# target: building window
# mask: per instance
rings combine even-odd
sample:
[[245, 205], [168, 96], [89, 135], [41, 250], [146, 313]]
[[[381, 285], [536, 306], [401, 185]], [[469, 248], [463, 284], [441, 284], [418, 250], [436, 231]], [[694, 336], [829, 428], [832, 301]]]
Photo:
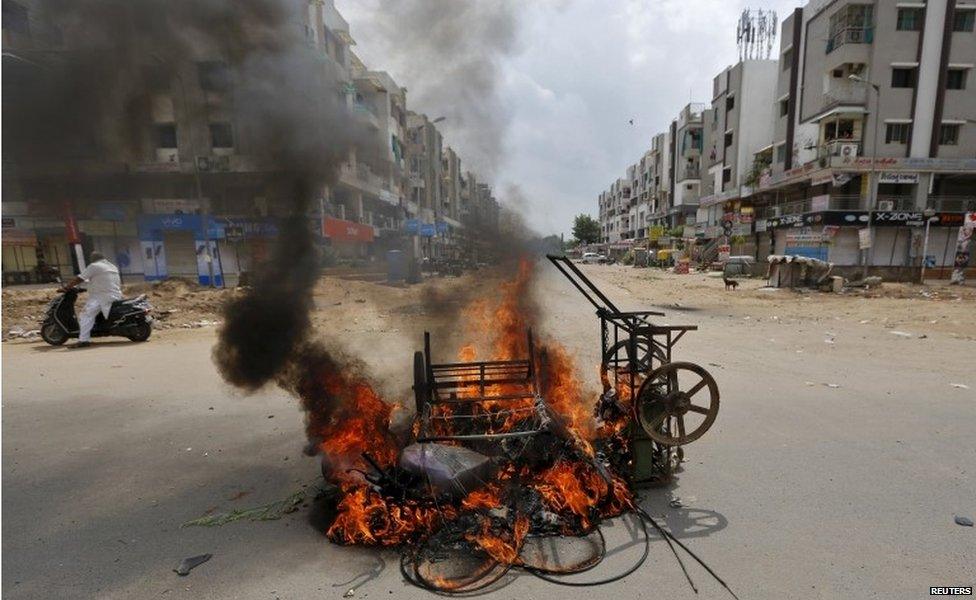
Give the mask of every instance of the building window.
[[976, 23], [976, 10], [970, 9], [965, 10], [961, 9], [955, 9], [953, 17], [953, 32], [974, 32], [974, 23]]
[[923, 12], [923, 8], [899, 8], [897, 12], [897, 22], [896, 29], [900, 31], [920, 31], [922, 27]]
[[156, 142], [157, 148], [166, 149], [177, 149], [177, 132], [176, 125], [172, 123], [168, 123], [166, 124], [158, 124], [155, 126]]
[[732, 173], [731, 166], [723, 168], [722, 174], [722, 184], [726, 184], [730, 182]]
[[781, 60], [781, 68], [783, 71], [787, 71], [791, 69], [793, 56], [793, 52], [792, 48], [783, 53]]
[[19, 3], [9, 0], [3, 0], [2, 5], [2, 29], [8, 31], [21, 34], [29, 34], [29, 24], [28, 9]]
[[789, 111], [789, 101], [790, 100], [786, 99], [779, 102], [780, 114], [781, 117], [787, 116]]
[[210, 129], [211, 139], [213, 148], [233, 148], [234, 144], [232, 128], [230, 123], [210, 123]]
[[848, 4], [830, 16], [830, 21], [826, 52], [829, 53], [842, 45], [854, 43], [873, 43], [873, 6], [869, 4]]
[[965, 89], [968, 69], [950, 68], [947, 73], [946, 85], [946, 89], [959, 90]]
[[885, 143], [894, 143], [903, 144], [907, 143], [911, 124], [909, 123], [887, 123], [886, 128]]
[[734, 96], [730, 95], [726, 98], [725, 108], [726, 106], [726, 112], [731, 111], [734, 107], [735, 103], [735, 99]]
[[724, 140], [725, 147], [729, 147], [732, 146], [733, 142], [733, 132], [729, 132], [725, 133]]
[[959, 136], [960, 124], [942, 124], [940, 128], [939, 137], [939, 145], [957, 145]]
[[782, 144], [777, 147], [776, 154], [776, 159], [777, 163], [785, 163], [786, 157], [786, 144]]
[[230, 88], [231, 81], [230, 70], [225, 63], [218, 61], [206, 61], [198, 63], [198, 78], [200, 87], [204, 90], [209, 91], [224, 91]]
[[840, 120], [827, 122], [824, 128], [825, 141], [832, 141], [838, 139], [849, 140], [854, 138], [854, 121], [849, 119], [842, 119]]
[[915, 78], [916, 68], [893, 68], [892, 73], [891, 88], [913, 88], [915, 84]]

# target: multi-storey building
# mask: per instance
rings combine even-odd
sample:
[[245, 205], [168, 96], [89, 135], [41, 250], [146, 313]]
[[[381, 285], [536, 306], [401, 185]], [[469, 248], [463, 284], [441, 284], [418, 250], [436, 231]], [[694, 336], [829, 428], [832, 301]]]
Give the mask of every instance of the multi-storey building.
[[[294, 165], [268, 159], [267, 139], [257, 137], [263, 117], [239, 99], [244, 90], [242, 70], [206, 44], [171, 61], [164, 47], [145, 55], [145, 64], [125, 65], [134, 72], [145, 72], [145, 94], [117, 115], [99, 121], [91, 138], [124, 138], [127, 144], [94, 144], [48, 128], [49, 137], [81, 142], [76, 148], [56, 147], [54, 153], [27, 155], [23, 149], [39, 136], [15, 126], [28, 120], [16, 118], [47, 81], [75, 51], [74, 39], [40, 17], [37, 0], [5, 0], [3, 28], [5, 83], [12, 84], [4, 94], [5, 135], [3, 184], [3, 270], [5, 282], [27, 282], [50, 276], [51, 268], [64, 279], [77, 271], [89, 251], [99, 250], [118, 264], [125, 280], [182, 277], [208, 284], [232, 283], [265, 257], [277, 232], [277, 219], [294, 211]], [[356, 135], [356, 148], [338, 162], [324, 151], [321, 158], [339, 163], [336, 174], [318, 189], [302, 191], [310, 200], [306, 215], [321, 244], [340, 257], [379, 257], [385, 248], [405, 248], [417, 255], [416, 237], [448, 237], [462, 211], [459, 157], [450, 151], [442, 162], [440, 133], [422, 114], [408, 118], [406, 92], [386, 72], [370, 69], [350, 50], [354, 43], [348, 24], [330, 0], [311, 2], [297, 0], [299, 8], [283, 25], [282, 37], [295, 37], [309, 81], [321, 81], [323, 110], [346, 109], [364, 135]], [[125, 137], [109, 129], [125, 122]], [[69, 108], [76, 98], [54, 98]], [[419, 157], [410, 153], [410, 141], [422, 150]], [[411, 173], [411, 157], [424, 168]]]
[[[976, 210], [976, 86], [972, 74], [976, 45], [974, 26], [975, 5], [949, 0], [909, 3], [881, 0], [872, 3], [836, 0], [816, 2], [797, 9], [783, 23], [776, 90], [772, 167], [758, 187], [756, 203], [761, 209], [756, 229], [761, 251], [809, 254], [855, 271], [867, 266], [895, 277], [913, 277], [925, 254], [937, 267], [954, 263], [954, 237], [966, 211]], [[923, 249], [925, 220], [932, 220], [928, 248]]]
[[[976, 83], [972, 75], [976, 44], [976, 5], [956, 0], [901, 2], [894, 0], [818, 0], [796, 10], [782, 22], [780, 48], [775, 60], [745, 60], [719, 73], [713, 81], [713, 101], [707, 108], [688, 105], [671, 125], [663, 143], [654, 140], [664, 167], [652, 220], [656, 224], [663, 206], [669, 227], [696, 221], [696, 237], [731, 244], [733, 253], [749, 253], [761, 258], [770, 253], [803, 254], [835, 262], [837, 273], [861, 273], [871, 268], [891, 277], [914, 278], [923, 260], [940, 267], [956, 261], [954, 240], [967, 212], [976, 211]], [[604, 242], [618, 241], [640, 225], [631, 228], [614, 185], [598, 197]], [[930, 225], [927, 248], [924, 227]]]

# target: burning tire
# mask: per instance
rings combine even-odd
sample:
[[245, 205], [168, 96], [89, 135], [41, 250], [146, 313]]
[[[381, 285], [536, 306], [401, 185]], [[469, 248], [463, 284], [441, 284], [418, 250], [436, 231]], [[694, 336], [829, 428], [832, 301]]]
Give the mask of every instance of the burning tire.
[[[717, 416], [719, 405], [719, 393], [717, 384], [712, 376], [701, 366], [687, 362], [674, 362], [665, 365], [650, 373], [638, 392], [635, 408], [637, 420], [650, 438], [667, 446], [678, 446], [697, 440], [710, 428]], [[684, 419], [696, 414], [699, 418], [689, 430]]]
[[42, 339], [47, 343], [53, 346], [63, 345], [69, 338], [68, 334], [61, 326], [54, 322], [50, 322], [43, 325], [40, 332]]

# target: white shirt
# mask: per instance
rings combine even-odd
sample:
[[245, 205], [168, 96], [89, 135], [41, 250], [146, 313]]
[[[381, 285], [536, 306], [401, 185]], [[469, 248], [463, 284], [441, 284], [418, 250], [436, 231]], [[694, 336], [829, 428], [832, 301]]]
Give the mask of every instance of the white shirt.
[[117, 266], [103, 259], [89, 264], [78, 276], [87, 281], [87, 289], [89, 293], [89, 300], [98, 301], [104, 309], [106, 305], [110, 306], [112, 302], [123, 298], [121, 291], [121, 282]]

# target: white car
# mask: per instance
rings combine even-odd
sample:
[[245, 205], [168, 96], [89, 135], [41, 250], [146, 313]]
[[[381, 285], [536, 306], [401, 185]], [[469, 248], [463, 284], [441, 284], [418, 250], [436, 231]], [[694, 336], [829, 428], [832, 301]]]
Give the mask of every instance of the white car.
[[587, 252], [582, 255], [581, 262], [584, 264], [600, 264], [605, 262], [606, 258], [601, 254], [591, 252]]

